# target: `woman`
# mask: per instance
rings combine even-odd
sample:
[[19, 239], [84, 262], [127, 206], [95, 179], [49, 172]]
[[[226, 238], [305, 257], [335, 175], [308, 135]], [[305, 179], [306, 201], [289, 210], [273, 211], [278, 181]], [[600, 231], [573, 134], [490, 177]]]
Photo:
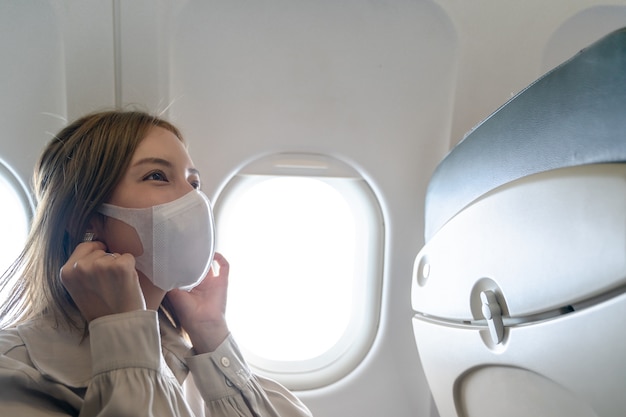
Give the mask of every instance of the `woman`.
[[225, 319], [228, 262], [217, 252], [213, 257], [219, 268], [209, 268], [213, 255], [212, 219], [208, 201], [199, 190], [200, 180], [177, 129], [165, 121], [140, 112], [111, 111], [85, 116], [62, 130], [46, 147], [35, 169], [34, 184], [37, 208], [25, 248], [14, 266], [3, 276], [2, 289], [10, 294], [9, 301], [0, 308], [0, 415], [30, 417], [56, 415], [104, 416], [310, 416], [308, 409], [284, 387], [251, 373], [231, 337]]

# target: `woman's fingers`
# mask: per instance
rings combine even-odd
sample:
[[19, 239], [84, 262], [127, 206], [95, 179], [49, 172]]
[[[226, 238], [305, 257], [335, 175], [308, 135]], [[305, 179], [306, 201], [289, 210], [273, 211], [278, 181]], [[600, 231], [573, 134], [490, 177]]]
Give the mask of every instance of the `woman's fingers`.
[[105, 253], [106, 247], [104, 243], [97, 241], [90, 241], [81, 243], [76, 247], [74, 251], [70, 256], [68, 260], [62, 267], [60, 271], [60, 276], [62, 283], [65, 277], [68, 273], [68, 268], [74, 269], [77, 266], [78, 260], [83, 259], [87, 257], [93, 257], [95, 252]]
[[227, 280], [229, 273], [229, 269], [230, 267], [228, 262], [224, 256], [221, 253], [215, 252], [213, 259], [213, 265], [211, 266], [210, 273], [211, 277], [222, 277]]
[[210, 271], [201, 283], [189, 292], [181, 290], [173, 290], [168, 293], [167, 297], [171, 305], [180, 321], [182, 326], [188, 334], [196, 351], [200, 353], [212, 352], [227, 336], [229, 332], [225, 318], [229, 265], [225, 258], [219, 253], [214, 254], [214, 264]]
[[142, 294], [135, 268], [135, 258], [129, 254], [107, 253], [105, 245], [100, 242], [85, 242], [78, 245], [60, 272], [60, 279], [86, 320], [90, 321], [101, 316], [126, 312], [145, 308], [145, 301]]

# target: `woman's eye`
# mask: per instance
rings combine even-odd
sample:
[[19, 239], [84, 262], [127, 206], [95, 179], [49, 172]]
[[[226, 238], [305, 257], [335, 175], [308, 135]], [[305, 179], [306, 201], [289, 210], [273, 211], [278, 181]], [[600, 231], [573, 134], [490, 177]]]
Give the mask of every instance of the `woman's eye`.
[[148, 174], [144, 179], [146, 180], [159, 181], [168, 182], [167, 178], [163, 172], [159, 171], [155, 171]]

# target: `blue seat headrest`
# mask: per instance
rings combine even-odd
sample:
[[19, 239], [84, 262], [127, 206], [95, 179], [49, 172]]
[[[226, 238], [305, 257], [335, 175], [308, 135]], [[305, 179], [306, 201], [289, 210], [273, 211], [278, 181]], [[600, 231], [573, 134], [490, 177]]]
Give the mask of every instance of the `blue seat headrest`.
[[427, 191], [425, 209], [425, 237], [427, 242], [450, 219], [482, 195], [504, 184], [529, 175], [554, 169], [594, 163], [626, 162], [626, 27], [608, 35], [580, 52], [572, 58], [546, 74], [515, 96], [471, 131], [439, 164], [432, 177]]

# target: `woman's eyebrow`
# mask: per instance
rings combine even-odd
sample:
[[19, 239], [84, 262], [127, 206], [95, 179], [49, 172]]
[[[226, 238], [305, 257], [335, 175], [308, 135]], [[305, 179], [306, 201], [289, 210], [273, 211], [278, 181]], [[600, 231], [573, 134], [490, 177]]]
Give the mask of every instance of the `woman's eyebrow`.
[[173, 166], [171, 162], [167, 160], [161, 158], [153, 157], [148, 157], [139, 160], [133, 164], [133, 166], [137, 166], [145, 164], [154, 164], [161, 165], [165, 167], [172, 168]]
[[[138, 166], [145, 164], [155, 164], [163, 166], [169, 168], [173, 168], [173, 164], [168, 160], [156, 157], [148, 157], [139, 160], [133, 164], [133, 167]], [[195, 168], [189, 168], [188, 171], [191, 174], [195, 175], [200, 176], [199, 171]]]

